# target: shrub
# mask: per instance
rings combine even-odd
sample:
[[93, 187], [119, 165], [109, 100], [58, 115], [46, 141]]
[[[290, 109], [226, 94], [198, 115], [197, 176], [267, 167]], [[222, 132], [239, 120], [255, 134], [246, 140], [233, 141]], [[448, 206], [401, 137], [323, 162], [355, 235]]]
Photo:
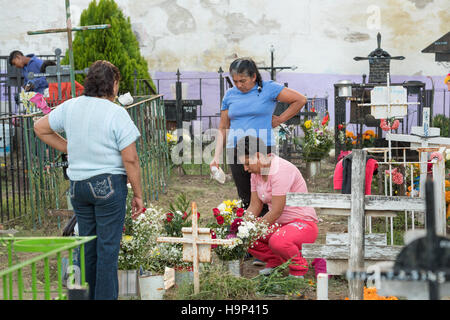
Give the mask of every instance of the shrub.
[[[120, 92], [134, 92], [134, 72], [137, 71], [137, 78], [151, 79], [148, 70], [147, 61], [141, 56], [137, 39], [131, 28], [130, 18], [125, 16], [114, 0], [101, 0], [97, 3], [95, 0], [90, 3], [88, 8], [83, 11], [80, 18], [80, 26], [106, 24], [110, 24], [111, 28], [102, 30], [80, 31], [76, 33], [73, 43], [74, 64], [76, 70], [81, 70], [88, 67], [96, 60], [107, 60], [117, 66], [121, 73]], [[75, 76], [78, 82], [83, 83], [85, 75], [81, 74]], [[69, 56], [67, 52], [61, 64], [69, 64]], [[150, 80], [151, 85], [155, 88], [154, 83]]]

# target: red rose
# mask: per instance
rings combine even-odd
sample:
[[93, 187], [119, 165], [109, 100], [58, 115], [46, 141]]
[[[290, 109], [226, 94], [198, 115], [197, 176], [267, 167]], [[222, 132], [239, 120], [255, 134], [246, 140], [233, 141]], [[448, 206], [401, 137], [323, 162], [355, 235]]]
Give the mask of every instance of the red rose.
[[325, 117], [323, 118], [322, 122], [322, 126], [326, 125], [328, 122], [329, 118], [329, 114], [327, 113]]
[[224, 217], [222, 216], [217, 216], [216, 219], [218, 224], [221, 225], [224, 223]]
[[236, 218], [231, 225], [230, 230], [232, 233], [236, 233], [243, 220], [238, 218]]
[[243, 208], [237, 208], [236, 213], [236, 214], [238, 217], [242, 217], [243, 216], [245, 211], [244, 210]]
[[219, 216], [220, 214], [220, 210], [217, 208], [213, 208], [212, 211], [213, 209], [213, 213], [215, 217]]

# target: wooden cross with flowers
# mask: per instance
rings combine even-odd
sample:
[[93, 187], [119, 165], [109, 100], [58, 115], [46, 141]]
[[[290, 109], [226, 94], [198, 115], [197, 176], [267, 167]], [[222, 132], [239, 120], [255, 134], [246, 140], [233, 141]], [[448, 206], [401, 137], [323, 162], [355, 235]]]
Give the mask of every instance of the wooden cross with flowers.
[[195, 202], [192, 202], [192, 227], [186, 227], [182, 228], [183, 238], [171, 237], [158, 237], [156, 242], [169, 243], [183, 243], [183, 261], [192, 262], [193, 266], [194, 294], [199, 293], [199, 262], [211, 262], [211, 245], [232, 245], [235, 243], [236, 239], [211, 239], [210, 228], [198, 228], [198, 221], [197, 206]]

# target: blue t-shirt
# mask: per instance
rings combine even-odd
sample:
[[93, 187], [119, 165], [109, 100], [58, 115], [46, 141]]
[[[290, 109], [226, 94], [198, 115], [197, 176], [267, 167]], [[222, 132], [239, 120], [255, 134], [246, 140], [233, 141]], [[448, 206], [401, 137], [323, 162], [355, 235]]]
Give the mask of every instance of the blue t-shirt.
[[48, 84], [46, 80], [46, 77], [40, 77], [32, 79], [33, 80], [28, 79], [28, 76], [29, 72], [38, 73], [40, 73], [41, 65], [42, 67], [43, 62], [42, 60], [37, 58], [34, 54], [30, 54], [26, 56], [32, 59], [24, 66], [22, 70], [22, 74], [24, 78], [24, 82], [25, 86], [29, 81], [33, 83], [34, 87], [32, 91], [37, 92], [43, 94], [45, 89], [48, 88]]
[[223, 99], [221, 110], [228, 110], [228, 114], [230, 121], [230, 129], [227, 140], [226, 148], [234, 148], [238, 140], [243, 137], [249, 135], [255, 136], [260, 138], [265, 142], [267, 146], [271, 146], [275, 145], [275, 139], [272, 128], [272, 116], [275, 109], [277, 98], [284, 86], [276, 82], [271, 81], [263, 81], [262, 91], [258, 93], [258, 85], [255, 85], [249, 92], [243, 93], [235, 87], [228, 90]]
[[126, 110], [122, 107], [105, 99], [85, 96], [81, 96], [66, 101], [54, 109], [49, 115], [49, 124], [53, 131], [60, 132], [65, 131], [68, 144], [68, 158], [69, 166], [67, 172], [68, 177], [74, 181], [84, 180], [100, 174], [126, 174], [120, 152], [140, 137], [140, 133]]

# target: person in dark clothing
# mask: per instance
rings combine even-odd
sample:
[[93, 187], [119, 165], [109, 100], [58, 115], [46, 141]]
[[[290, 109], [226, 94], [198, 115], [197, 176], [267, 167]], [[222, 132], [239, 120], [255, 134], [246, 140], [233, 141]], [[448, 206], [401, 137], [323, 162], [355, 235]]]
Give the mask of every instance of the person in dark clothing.
[[24, 56], [22, 52], [17, 50], [15, 50], [10, 53], [8, 62], [11, 65], [21, 70], [24, 78], [24, 82], [23, 87], [25, 91], [32, 91], [37, 92], [43, 94], [45, 89], [49, 87], [45, 77], [38, 77], [33, 79], [29, 79], [28, 76], [29, 72], [40, 73], [41, 68], [43, 61], [35, 56], [34, 54], [29, 54]]

